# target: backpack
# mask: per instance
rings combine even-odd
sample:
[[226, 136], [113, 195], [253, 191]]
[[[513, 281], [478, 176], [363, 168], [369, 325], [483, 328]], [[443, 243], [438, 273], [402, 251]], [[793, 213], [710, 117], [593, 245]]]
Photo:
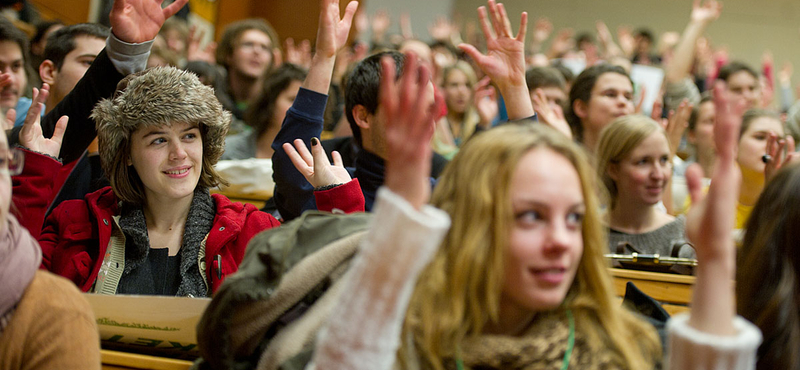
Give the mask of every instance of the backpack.
[[317, 332], [325, 322], [342, 286], [341, 280], [357, 250], [359, 242], [368, 229], [372, 215], [365, 213], [342, 215], [316, 211], [310, 211], [280, 227], [267, 230], [255, 236], [250, 242], [237, 272], [227, 278], [212, 299], [197, 326], [200, 357], [191, 368], [199, 370], [212, 369], [276, 369], [285, 361], [312, 346]]

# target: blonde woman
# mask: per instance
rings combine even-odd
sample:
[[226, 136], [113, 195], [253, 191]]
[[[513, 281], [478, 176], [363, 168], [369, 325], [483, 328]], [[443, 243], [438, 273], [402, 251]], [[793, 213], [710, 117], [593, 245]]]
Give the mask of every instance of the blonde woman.
[[[425, 182], [430, 151], [425, 145], [433, 109], [424, 109], [424, 85], [403, 77], [395, 89], [392, 62], [385, 60], [381, 91], [388, 141], [387, 180], [375, 204], [376, 227], [367, 236], [349, 272], [339, 302], [319, 336], [310, 370], [321, 364], [326, 369], [566, 369], [653, 369], [659, 360], [660, 345], [652, 329], [616, 303], [602, 255], [605, 243], [599, 218], [594, 176], [584, 151], [561, 134], [544, 126], [506, 125], [483, 134], [468, 142], [443, 174], [431, 201], [439, 209], [425, 205], [430, 189]], [[699, 205], [690, 215], [693, 221], [690, 233], [697, 242], [705, 264], [698, 268], [698, 280], [691, 315], [683, 315], [670, 323], [670, 361], [673, 369], [752, 369], [760, 336], [758, 330], [743, 320], [734, 318], [733, 298], [729, 283], [733, 270], [732, 259], [735, 249], [729, 237], [733, 221], [736, 174], [733, 158], [736, 122], [730, 119], [719, 131], [720, 160], [714, 175], [721, 185], [711, 189], [707, 201], [701, 201], [700, 171], [694, 166], [689, 173], [691, 195]], [[498, 38], [507, 37], [511, 29], [496, 25], [509, 24], [503, 6], [488, 2]], [[415, 75], [414, 58], [406, 63], [404, 76]], [[484, 9], [478, 9], [486, 32], [489, 28]], [[428, 72], [422, 67], [419, 74], [427, 79]]]
[[472, 67], [466, 61], [457, 61], [456, 63], [444, 69], [442, 73], [443, 79], [442, 89], [447, 109], [447, 115], [441, 118], [437, 124], [433, 139], [434, 151], [449, 159], [453, 157], [463, 143], [476, 132], [489, 128], [498, 111], [494, 89], [490, 87], [488, 78], [479, 83]]
[[694, 250], [684, 240], [685, 217], [681, 216], [676, 218], [666, 213], [659, 206], [670, 183], [672, 168], [669, 140], [664, 129], [656, 121], [641, 115], [629, 115], [615, 120], [601, 132], [597, 150], [597, 174], [608, 193], [607, 210], [607, 222], [609, 229], [609, 246], [612, 252], [621, 244], [627, 244], [634, 250], [626, 249], [625, 253], [634, 252], [670, 256], [674, 250], [680, 257], [695, 258]]

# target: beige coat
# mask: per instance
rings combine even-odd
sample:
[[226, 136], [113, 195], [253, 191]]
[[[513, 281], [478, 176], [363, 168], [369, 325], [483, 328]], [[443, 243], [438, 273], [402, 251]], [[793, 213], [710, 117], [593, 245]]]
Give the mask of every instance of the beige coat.
[[0, 336], [0, 370], [46, 369], [61, 370], [75, 369], [90, 370], [101, 368], [100, 349], [98, 330], [91, 307], [72, 282], [40, 269], [36, 274], [19, 302], [10, 322]]

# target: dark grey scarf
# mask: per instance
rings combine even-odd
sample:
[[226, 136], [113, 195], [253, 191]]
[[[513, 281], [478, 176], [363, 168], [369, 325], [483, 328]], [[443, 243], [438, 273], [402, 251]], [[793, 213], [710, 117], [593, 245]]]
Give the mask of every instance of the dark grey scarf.
[[[208, 293], [203, 277], [199, 270], [198, 259], [201, 243], [211, 229], [216, 212], [216, 204], [206, 188], [198, 188], [194, 194], [185, 225], [182, 244], [180, 251], [180, 270], [181, 282], [176, 296], [207, 297]], [[141, 206], [135, 207], [122, 207], [119, 225], [129, 242], [126, 243], [125, 264], [122, 279], [147, 262], [150, 246], [145, 217]]]

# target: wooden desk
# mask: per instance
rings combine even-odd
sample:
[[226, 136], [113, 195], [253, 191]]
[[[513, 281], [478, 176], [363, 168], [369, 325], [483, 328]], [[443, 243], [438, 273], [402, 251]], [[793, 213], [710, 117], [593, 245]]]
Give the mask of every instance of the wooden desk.
[[164, 370], [187, 370], [193, 363], [189, 361], [157, 357], [139, 354], [121, 352], [109, 350], [101, 349], [102, 369], [115, 370], [143, 369]]
[[662, 307], [671, 315], [686, 311], [691, 300], [693, 286], [696, 278], [691, 276], [624, 269], [610, 268], [609, 271], [613, 278], [614, 287], [618, 296], [623, 297], [625, 293], [625, 286], [628, 281], [632, 282], [641, 290], [653, 298], [662, 303]]
[[263, 208], [266, 203], [266, 201], [272, 197], [272, 192], [268, 192], [248, 193], [238, 192], [227, 189], [220, 191], [216, 189], [213, 189], [209, 192], [214, 193], [218, 193], [224, 195], [234, 202], [248, 203], [252, 204], [259, 209]]

